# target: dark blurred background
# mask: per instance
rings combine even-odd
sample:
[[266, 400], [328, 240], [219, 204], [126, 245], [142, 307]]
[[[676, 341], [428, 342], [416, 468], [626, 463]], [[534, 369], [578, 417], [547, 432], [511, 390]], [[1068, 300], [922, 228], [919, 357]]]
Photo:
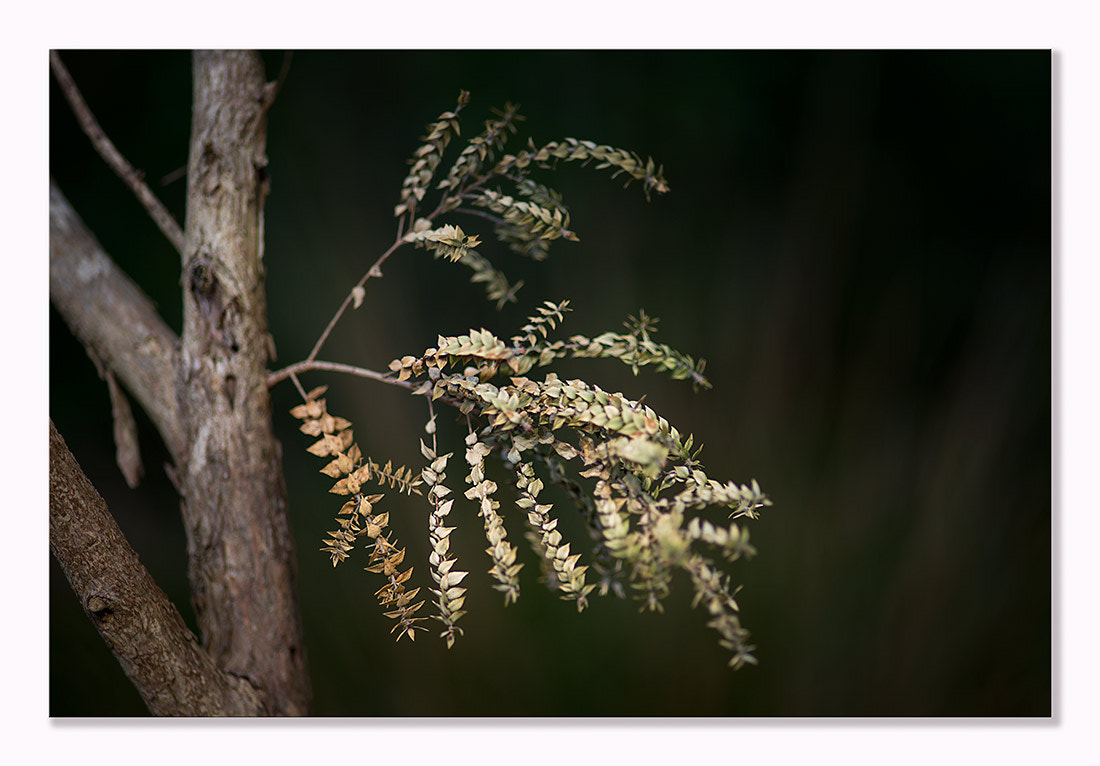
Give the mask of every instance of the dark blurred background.
[[[376, 585], [354, 558], [336, 571], [317, 548], [339, 505], [287, 413], [298, 397], [288, 382], [273, 390], [275, 425], [284, 450], [317, 715], [362, 716], [1042, 716], [1051, 715], [1051, 57], [1049, 51], [919, 52], [415, 52], [299, 52], [270, 117], [266, 255], [270, 319], [281, 366], [304, 357], [344, 295], [395, 234], [392, 212], [409, 158], [429, 122], [469, 89], [463, 138], [477, 135], [492, 106], [521, 103], [521, 135], [542, 143], [570, 135], [633, 150], [662, 162], [673, 191], [650, 202], [604, 170], [567, 165], [537, 176], [563, 193], [581, 242], [557, 242], [541, 265], [510, 254], [477, 219], [456, 220], [487, 241], [480, 250], [513, 279], [526, 280], [517, 303], [496, 312], [463, 269], [414, 250], [401, 250], [334, 334], [321, 356], [383, 370], [392, 357], [424, 351], [437, 337], [483, 326], [508, 338], [542, 300], [572, 300], [564, 334], [612, 330], [641, 308], [661, 318], [658, 340], [705, 359], [714, 390], [693, 393], [689, 385], [601, 360], [562, 365], [561, 372], [646, 401], [704, 445], [703, 461], [715, 479], [758, 480], [775, 503], [750, 529], [760, 555], [730, 567], [761, 664], [731, 673], [702, 612], [690, 609], [691, 583], [678, 581], [663, 615], [639, 612], [636, 602], [603, 598], [581, 614], [536, 582], [534, 562], [524, 572], [522, 598], [506, 610], [478, 562], [484, 544], [473, 508], [457, 507], [459, 557], [472, 570], [463, 637], [449, 653], [432, 634], [395, 646], [372, 595]], [[154, 576], [194, 628], [186, 580], [185, 544], [176, 498], [162, 468], [167, 455], [144, 414], [138, 414], [147, 478], [134, 492], [114, 465], [108, 392], [85, 353], [50, 309], [50, 415]], [[62, 56], [108, 135], [182, 221], [185, 181], [159, 182], [186, 163], [190, 113], [190, 58], [187, 52], [67, 52]], [[51, 81], [51, 174], [110, 255], [154, 298], [171, 328], [180, 330], [179, 257], [92, 149]], [[144, 715], [143, 706], [50, 559], [50, 715]], [[329, 409], [352, 420], [366, 454], [417, 467], [426, 406], [395, 387], [314, 373], [304, 385], [330, 384]], [[426, 505], [391, 494], [394, 527], [423, 577], [426, 564]], [[442, 413], [441, 446], [458, 450], [464, 429]], [[269, 79], [280, 71], [282, 52], [264, 52]], [[452, 461], [451, 484], [461, 486], [462, 463]]]

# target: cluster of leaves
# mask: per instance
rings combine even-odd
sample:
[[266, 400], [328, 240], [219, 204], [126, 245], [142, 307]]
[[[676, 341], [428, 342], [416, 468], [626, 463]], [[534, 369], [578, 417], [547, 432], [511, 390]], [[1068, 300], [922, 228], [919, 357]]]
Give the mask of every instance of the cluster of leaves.
[[414, 215], [418, 204], [422, 201], [445, 151], [452, 137], [459, 134], [459, 121], [458, 114], [469, 101], [469, 93], [461, 90], [456, 110], [445, 112], [429, 128], [428, 135], [423, 138], [424, 143], [419, 147], [414, 156], [411, 169], [403, 182], [400, 196], [401, 201], [395, 208], [395, 216]]
[[415, 602], [419, 589], [406, 590], [404, 584], [412, 577], [413, 567], [401, 572], [406, 548], [398, 548], [391, 532], [384, 531], [389, 521], [389, 513], [374, 513], [374, 507], [383, 498], [383, 494], [365, 494], [363, 485], [372, 481], [409, 494], [420, 494], [421, 479], [403, 467], [394, 470], [389, 462], [383, 467], [364, 457], [354, 440], [350, 421], [328, 413], [325, 399], [320, 398], [328, 388], [322, 385], [309, 392], [304, 403], [292, 409], [291, 415], [303, 421], [299, 429], [308, 435], [321, 437], [307, 449], [314, 455], [334, 458], [320, 471], [337, 480], [329, 492], [349, 497], [337, 514], [338, 529], [330, 532], [321, 550], [330, 555], [334, 567], [348, 557], [359, 537], [366, 536], [369, 559], [366, 571], [382, 575], [386, 581], [375, 594], [387, 617], [396, 621], [392, 631], [415, 640], [415, 630], [424, 628], [415, 624], [425, 618], [415, 616], [424, 601]]
[[[633, 152], [572, 137], [538, 146], [529, 138], [527, 148], [512, 154], [502, 154], [509, 137], [517, 132], [516, 123], [523, 119], [515, 105], [509, 104], [485, 122], [483, 131], [468, 142], [444, 178], [435, 185], [441, 197], [433, 211], [418, 217], [416, 212], [429, 209], [423, 205], [450, 141], [461, 134], [459, 114], [469, 101], [469, 93], [461, 91], [456, 109], [444, 112], [429, 127], [411, 161], [410, 171], [404, 180], [395, 213], [406, 230], [403, 240], [473, 269], [472, 283], [484, 283], [488, 297], [499, 306], [514, 300], [521, 283], [513, 284], [483, 255], [473, 253], [478, 237], [468, 237], [457, 224], [436, 222], [438, 217], [454, 212], [491, 220], [496, 238], [514, 252], [539, 261], [547, 258], [550, 242], [559, 238], [578, 242], [578, 236], [569, 229], [570, 215], [557, 192], [529, 178], [533, 168], [550, 169], [560, 161], [584, 163], [595, 162], [597, 168], [613, 168], [613, 177], [625, 174], [628, 182], [640, 181], [648, 199], [651, 192], [664, 193], [670, 189], [662, 171], [650, 157], [644, 162]], [[492, 184], [508, 184], [514, 188], [514, 194], [488, 187]]]
[[[595, 344], [577, 336], [567, 342], [548, 340], [549, 332], [561, 321], [566, 305], [546, 304], [509, 343], [482, 329], [458, 336], [439, 337], [435, 348], [391, 362], [390, 369], [397, 380], [422, 380], [413, 392], [454, 406], [481, 429], [468, 436], [468, 444], [477, 445], [477, 461], [495, 453], [515, 476], [516, 504], [526, 514], [533, 548], [544, 562], [552, 584], [583, 610], [593, 589], [622, 593], [624, 576], [648, 609], [660, 609], [675, 570], [687, 572], [696, 588], [696, 602], [705, 604], [735, 667], [753, 659], [736, 614], [737, 605], [727, 577], [699, 548], [711, 548], [728, 561], [754, 554], [747, 530], [735, 523], [721, 528], [690, 514], [713, 507], [725, 508], [732, 518], [755, 518], [759, 509], [771, 503], [756, 484], [721, 483], [706, 476], [692, 442], [650, 407], [579, 380], [562, 381], [554, 372], [539, 380], [515, 374], [568, 353], [618, 359], [632, 366], [648, 363], [610, 343]], [[602, 563], [599, 582], [586, 582], [589, 567], [559, 533], [552, 506], [538, 498], [544, 484], [538, 466], [547, 480], [562, 485], [581, 508], [594, 540], [594, 560]], [[493, 555], [493, 576], [512, 601], [518, 593], [512, 546], [498, 547], [504, 539], [502, 518], [493, 510], [485, 525]], [[651, 341], [654, 322], [644, 315], [627, 323], [633, 329], [627, 337], [675, 376], [700, 365], [680, 364], [686, 357]], [[579, 460], [575, 477], [596, 482], [588, 493], [569, 474], [568, 463]], [[502, 529], [498, 538], [489, 531]], [[476, 491], [467, 497], [481, 499]]]
[[626, 185], [636, 180], [642, 182], [644, 192], [648, 200], [650, 192], [666, 193], [670, 188], [663, 176], [663, 168], [656, 167], [652, 157], [643, 162], [635, 153], [589, 141], [567, 138], [560, 142], [551, 142], [536, 150], [531, 146], [533, 153], [516, 159], [546, 164], [551, 158], [567, 161], [578, 161], [584, 164], [595, 159], [597, 169], [614, 167], [613, 178], [625, 173], [628, 177]]
[[437, 457], [435, 450], [427, 446], [421, 441], [421, 451], [430, 464], [422, 470], [422, 477], [429, 488], [428, 498], [432, 506], [428, 527], [431, 550], [429, 558], [433, 578], [437, 586], [432, 592], [437, 598], [436, 605], [438, 614], [434, 617], [443, 623], [444, 629], [441, 634], [450, 648], [462, 630], [455, 625], [466, 612], [462, 610], [466, 589], [459, 585], [468, 573], [455, 568], [456, 559], [451, 555], [449, 535], [455, 528], [445, 526], [445, 519], [449, 514], [454, 501], [445, 497], [452, 492], [444, 482], [446, 478], [445, 469], [452, 452]]
[[[532, 237], [533, 232], [524, 225], [525, 221], [514, 222], [506, 219], [495, 223], [494, 233], [498, 240], [507, 245], [512, 251], [536, 261], [542, 261], [548, 256], [551, 237]], [[543, 210], [550, 211], [553, 216], [561, 215], [560, 221], [563, 227], [568, 226], [569, 212], [565, 206], [559, 193], [526, 177], [520, 176], [514, 180], [519, 196], [526, 198]], [[562, 236], [573, 241], [579, 241], [578, 237], [570, 231], [571, 236]]]
[[[524, 375], [536, 366], [546, 366], [561, 358], [615, 358], [630, 366], [635, 375], [641, 366], [652, 365], [668, 373], [674, 379], [691, 380], [696, 387], [710, 388], [711, 384], [703, 374], [705, 359], [697, 360], [667, 345], [655, 342], [651, 336], [658, 321], [641, 312], [639, 318], [629, 317], [625, 324], [629, 333], [608, 331], [592, 338], [582, 335], [574, 335], [565, 340], [548, 341], [548, 331], [556, 328], [569, 310], [569, 300], [556, 304], [546, 301], [511, 340], [511, 346], [491, 336], [484, 330], [447, 339], [445, 345], [440, 335], [440, 350], [446, 353], [475, 356], [505, 364], [510, 372]], [[422, 371], [415, 356], [407, 356], [390, 363], [390, 368], [401, 382]]]
[[471, 249], [477, 247], [480, 243], [476, 235], [472, 236], [467, 236], [459, 226], [446, 225], [433, 229], [427, 219], [418, 219], [412, 230], [403, 237], [403, 241], [422, 247], [445, 257], [452, 261], [457, 261], [466, 256]]
[[499, 513], [500, 503], [492, 497], [498, 489], [496, 483], [486, 478], [484, 458], [492, 452], [491, 447], [478, 439], [477, 435], [471, 430], [466, 439], [466, 460], [471, 469], [465, 480], [471, 487], [464, 493], [467, 499], [479, 503], [479, 514], [483, 520], [485, 533], [489, 546], [485, 551], [493, 562], [489, 573], [495, 581], [493, 588], [504, 593], [506, 605], [516, 602], [519, 595], [518, 575], [524, 564], [516, 563], [517, 549], [508, 542], [503, 520]]
[[[642, 312], [626, 321], [626, 331], [552, 339], [569, 306], [546, 302], [508, 342], [483, 329], [456, 336], [438, 336], [435, 347], [390, 362], [388, 380], [409, 387], [415, 395], [453, 407], [467, 424], [465, 498], [476, 506], [487, 544], [488, 572], [507, 605], [519, 598], [521, 564], [506, 527], [520, 517], [547, 583], [583, 611], [592, 594], [625, 596], [629, 587], [645, 609], [660, 610], [676, 572], [686, 573], [694, 588], [694, 605], [704, 605], [734, 668], [754, 661], [728, 575], [715, 562], [754, 556], [747, 529], [737, 523], [771, 504], [754, 480], [747, 485], [716, 481], [705, 474], [692, 441], [648, 406], [581, 380], [563, 380], [550, 371], [539, 380], [528, 373], [563, 358], [611, 358], [638, 370], [650, 365], [697, 386], [710, 387], [699, 361], [653, 339], [657, 321]], [[577, 240], [561, 196], [528, 176], [533, 168], [550, 168], [559, 161], [597, 164], [642, 185], [646, 195], [669, 191], [662, 169], [626, 150], [570, 138], [501, 155], [521, 116], [512, 104], [497, 113], [466, 146], [436, 189], [442, 196], [433, 212], [418, 215], [450, 139], [459, 135], [458, 113], [469, 100], [463, 91], [457, 109], [440, 115], [414, 156], [396, 211], [400, 240], [471, 268], [498, 306], [514, 298], [516, 288], [476, 249], [482, 242], [455, 225], [435, 220], [445, 213], [469, 214], [491, 221], [496, 238], [516, 253], [541, 261], [555, 239]], [[373, 514], [381, 496], [364, 493], [363, 484], [371, 479], [417, 495], [424, 485], [431, 508], [428, 526], [435, 612], [448, 648], [462, 633], [456, 622], [464, 616], [466, 571], [459, 568], [451, 547], [453, 495], [445, 480], [451, 453], [437, 453], [434, 409], [428, 428], [433, 446], [420, 445], [427, 464], [417, 477], [405, 469], [382, 468], [359, 454], [347, 421], [329, 416], [319, 388], [291, 413], [303, 420], [302, 431], [321, 438], [309, 451], [334, 458], [322, 471], [338, 480], [331, 492], [349, 496], [323, 549], [336, 564], [346, 559], [360, 535], [371, 539], [369, 570], [389, 578], [377, 596], [402, 634], [414, 638], [421, 603], [404, 586], [413, 570], [398, 571], [405, 555], [384, 531], [389, 514]], [[543, 494], [547, 482], [559, 486], [580, 510], [592, 544], [586, 553], [562, 535], [554, 506]], [[502, 511], [497, 484], [486, 477], [486, 458], [497, 457], [512, 478], [514, 512]], [[699, 515], [712, 508], [723, 509], [732, 521], [718, 526]], [[487, 186], [505, 180], [516, 189], [512, 195]]]

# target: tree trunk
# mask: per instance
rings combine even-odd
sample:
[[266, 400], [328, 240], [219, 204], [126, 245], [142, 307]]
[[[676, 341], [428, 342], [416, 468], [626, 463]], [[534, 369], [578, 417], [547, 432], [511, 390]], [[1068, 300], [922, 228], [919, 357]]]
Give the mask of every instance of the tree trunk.
[[262, 258], [262, 210], [267, 186], [264, 173], [268, 93], [259, 56], [251, 52], [199, 52], [194, 55], [194, 99], [183, 260], [184, 320], [179, 369], [179, 408], [189, 446], [178, 471], [195, 609], [206, 649], [220, 668], [248, 680], [261, 694], [268, 714], [305, 715], [310, 697], [296, 584], [297, 575], [278, 445], [273, 435], [266, 372], [271, 342], [267, 327]]
[[273, 435], [266, 372], [272, 344], [267, 328], [263, 265], [263, 206], [267, 188], [265, 173], [266, 116], [275, 88], [265, 83], [261, 57], [251, 52], [201, 52], [193, 55], [194, 99], [182, 270], [184, 330], [179, 340], [158, 317], [149, 299], [114, 265], [51, 183], [51, 300], [106, 375], [114, 375], [150, 414], [172, 455], [186, 534], [193, 601], [202, 637], [202, 650], [144, 568], [51, 424], [51, 547], [86, 611], [156, 715], [307, 715], [310, 695], [297, 590], [297, 575], [279, 447]]

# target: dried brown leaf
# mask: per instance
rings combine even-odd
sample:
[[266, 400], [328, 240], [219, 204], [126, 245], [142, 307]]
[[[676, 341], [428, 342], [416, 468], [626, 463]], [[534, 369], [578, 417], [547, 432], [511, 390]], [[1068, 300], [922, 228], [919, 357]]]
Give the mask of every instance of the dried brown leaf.
[[309, 419], [302, 423], [300, 427], [300, 431], [310, 436], [320, 436], [322, 432], [321, 424], [319, 420]]
[[130, 489], [137, 488], [144, 471], [138, 441], [136, 425], [128, 400], [115, 379], [114, 375], [108, 369], [106, 376], [111, 402], [114, 438], [116, 445], [116, 461]]
[[334, 479], [343, 476], [344, 472], [340, 470], [339, 465], [337, 460], [333, 460], [319, 471], [328, 476]]

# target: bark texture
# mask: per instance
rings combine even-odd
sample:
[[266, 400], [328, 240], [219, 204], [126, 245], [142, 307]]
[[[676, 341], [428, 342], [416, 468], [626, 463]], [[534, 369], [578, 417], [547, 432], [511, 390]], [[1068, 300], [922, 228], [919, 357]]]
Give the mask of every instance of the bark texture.
[[185, 624], [180, 615], [143, 566], [118, 527], [105, 504], [50, 421], [50, 545], [83, 608], [154, 715], [195, 716], [234, 715], [257, 715], [264, 709], [253, 686], [218, 669]]
[[66, 323], [100, 368], [112, 372], [148, 414], [177, 462], [184, 450], [186, 436], [180, 419], [176, 383], [178, 339], [158, 314], [151, 300], [110, 258], [51, 180], [50, 193], [50, 299]]
[[[119, 425], [117, 378], [153, 419], [172, 455], [188, 541], [189, 575], [202, 638], [201, 648], [141, 564], [51, 423], [51, 547], [85, 609], [155, 714], [192, 715], [302, 715], [308, 713], [310, 697], [298, 600], [294, 551], [287, 515], [279, 446], [273, 436], [266, 376], [271, 340], [267, 330], [262, 256], [266, 116], [275, 88], [266, 84], [258, 53], [205, 52], [194, 55], [194, 106], [188, 170], [188, 200], [182, 252], [184, 330], [180, 339], [165, 325], [146, 295], [113, 264], [51, 181], [51, 300], [111, 385]], [[119, 463], [136, 476], [136, 447]]]
[[294, 551], [287, 515], [279, 446], [273, 436], [266, 373], [271, 343], [267, 328], [262, 257], [262, 213], [266, 188], [266, 111], [270, 100], [259, 55], [251, 52], [201, 52], [194, 54], [194, 99], [183, 260], [184, 325], [178, 369], [178, 406], [187, 448], [181, 458], [178, 474], [188, 546], [194, 603], [205, 647], [220, 668], [250, 681], [260, 693], [267, 713], [282, 715], [306, 714], [310, 695], [298, 603]]

